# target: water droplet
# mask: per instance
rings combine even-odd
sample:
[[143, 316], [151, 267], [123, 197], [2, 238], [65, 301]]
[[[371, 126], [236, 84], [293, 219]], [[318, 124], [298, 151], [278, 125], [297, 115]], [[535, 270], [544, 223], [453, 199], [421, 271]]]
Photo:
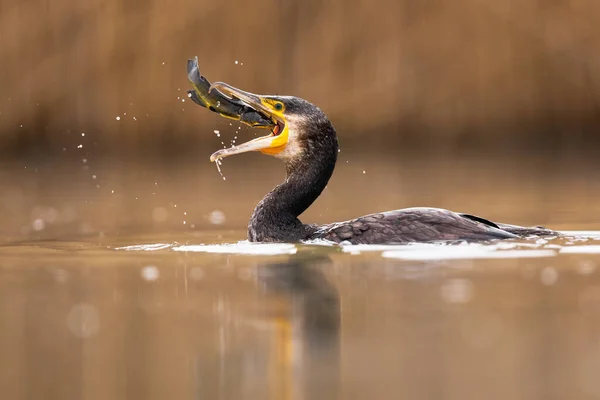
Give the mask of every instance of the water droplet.
[[549, 286], [553, 285], [557, 282], [558, 278], [558, 273], [556, 269], [552, 267], [546, 267], [542, 269], [540, 277], [541, 281], [544, 285]]
[[456, 279], [451, 279], [444, 283], [441, 288], [441, 296], [444, 301], [448, 303], [452, 303], [461, 304], [467, 303], [473, 298], [474, 287], [473, 283], [469, 280], [465, 279], [455, 278]]
[[93, 305], [85, 303], [81, 303], [73, 306], [67, 316], [67, 325], [70, 331], [76, 336], [80, 338], [88, 338], [97, 334], [100, 328], [100, 318], [97, 309]]
[[83, 145], [81, 144], [76, 147], [79, 149], [83, 148]]
[[236, 66], [238, 63], [238, 61], [236, 59], [235, 62]]
[[45, 229], [45, 222], [43, 219], [37, 218], [39, 219], [35, 219], [32, 224], [32, 229], [35, 231], [43, 231], [41, 230]]
[[583, 275], [587, 275], [591, 274], [595, 271], [596, 267], [596, 264], [592, 261], [587, 260], [580, 263], [577, 268], [579, 273]]
[[225, 221], [225, 215], [222, 211], [216, 210], [215, 210], [210, 213], [208, 218], [210, 223], [212, 224], [219, 225], [224, 223]]
[[156, 281], [159, 277], [160, 273], [157, 267], [153, 265], [149, 265], [144, 267], [143, 267], [140, 272], [141, 277], [145, 280], [148, 281]]
[[81, 135], [83, 138], [85, 135], [85, 133], [82, 132]]
[[118, 121], [121, 119], [120, 116], [117, 116], [116, 119]]
[[215, 162], [215, 164], [220, 175], [222, 176], [223, 180], [227, 180], [226, 179], [221, 170], [222, 159], [217, 159]]

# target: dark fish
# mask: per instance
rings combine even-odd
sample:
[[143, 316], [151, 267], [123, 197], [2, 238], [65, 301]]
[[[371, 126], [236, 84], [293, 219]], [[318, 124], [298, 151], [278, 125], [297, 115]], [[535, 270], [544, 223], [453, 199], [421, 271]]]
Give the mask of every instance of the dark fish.
[[187, 68], [188, 78], [194, 89], [187, 91], [189, 98], [195, 103], [210, 110], [219, 114], [224, 117], [237, 120], [253, 127], [272, 127], [276, 125], [273, 120], [243, 103], [242, 101], [236, 98], [228, 98], [217, 90], [213, 89], [209, 94], [209, 89], [211, 84], [205, 77], [200, 74], [197, 56], [193, 59], [189, 59], [187, 63]]

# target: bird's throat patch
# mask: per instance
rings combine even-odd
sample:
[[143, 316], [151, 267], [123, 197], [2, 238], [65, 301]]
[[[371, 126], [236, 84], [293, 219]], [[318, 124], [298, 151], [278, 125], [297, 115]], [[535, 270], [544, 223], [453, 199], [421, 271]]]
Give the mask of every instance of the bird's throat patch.
[[275, 155], [281, 153], [285, 149], [289, 139], [289, 131], [286, 123], [282, 132], [278, 135], [274, 137], [272, 142], [269, 147], [264, 149], [260, 150], [263, 154], [271, 155]]

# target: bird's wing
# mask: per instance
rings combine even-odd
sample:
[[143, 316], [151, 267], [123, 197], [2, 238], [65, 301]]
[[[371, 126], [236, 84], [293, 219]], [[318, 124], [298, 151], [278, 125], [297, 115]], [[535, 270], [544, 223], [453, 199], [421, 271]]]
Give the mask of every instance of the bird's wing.
[[522, 237], [529, 236], [558, 236], [561, 234], [559, 232], [548, 229], [542, 226], [535, 226], [527, 227], [515, 225], [493, 222], [490, 221], [477, 216], [472, 215], [463, 213], [458, 213], [460, 216], [480, 222], [500, 229]]
[[516, 235], [499, 228], [494, 224], [486, 220], [468, 218], [457, 213], [446, 210], [433, 208], [408, 208], [364, 216], [353, 220], [327, 225], [318, 230], [319, 237], [337, 242], [348, 241], [355, 244], [368, 243], [397, 243], [420, 242], [499, 239], [516, 238]]

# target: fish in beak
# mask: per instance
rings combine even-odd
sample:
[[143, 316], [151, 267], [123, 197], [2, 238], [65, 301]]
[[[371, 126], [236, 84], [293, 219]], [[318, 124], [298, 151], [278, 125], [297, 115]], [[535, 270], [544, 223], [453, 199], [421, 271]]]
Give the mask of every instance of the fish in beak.
[[229, 98], [217, 91], [208, 92], [212, 84], [204, 77], [200, 74], [197, 56], [193, 59], [188, 59], [187, 66], [188, 79], [192, 85], [193, 89], [187, 91], [189, 98], [195, 103], [210, 110], [219, 114], [223, 117], [239, 121], [252, 127], [272, 128], [274, 125], [272, 119], [264, 115], [252, 108], [247, 106], [239, 99]]
[[253, 151], [259, 151], [264, 154], [272, 155], [276, 155], [282, 152], [285, 148], [289, 139], [289, 135], [284, 114], [285, 110], [285, 106], [283, 102], [277, 98], [272, 96], [261, 96], [241, 90], [222, 82], [217, 82], [210, 87], [209, 92], [217, 91], [231, 99], [239, 100], [259, 114], [266, 116], [271, 120], [272, 124], [271, 130], [269, 134], [230, 148], [222, 149], [212, 154], [210, 158], [213, 162], [228, 156]]
[[239, 145], [220, 150], [211, 155], [210, 160], [215, 162], [222, 158], [232, 155], [252, 151], [259, 151], [265, 154], [276, 156], [285, 150], [289, 137], [289, 131], [286, 123], [284, 99], [276, 96], [262, 96], [247, 92], [222, 82], [217, 82], [211, 85], [209, 81], [199, 73], [198, 58], [188, 60], [187, 66], [188, 78], [194, 89], [188, 91], [188, 95], [193, 102], [212, 111], [217, 113], [226, 118], [237, 120], [251, 127], [269, 129], [269, 134]]

